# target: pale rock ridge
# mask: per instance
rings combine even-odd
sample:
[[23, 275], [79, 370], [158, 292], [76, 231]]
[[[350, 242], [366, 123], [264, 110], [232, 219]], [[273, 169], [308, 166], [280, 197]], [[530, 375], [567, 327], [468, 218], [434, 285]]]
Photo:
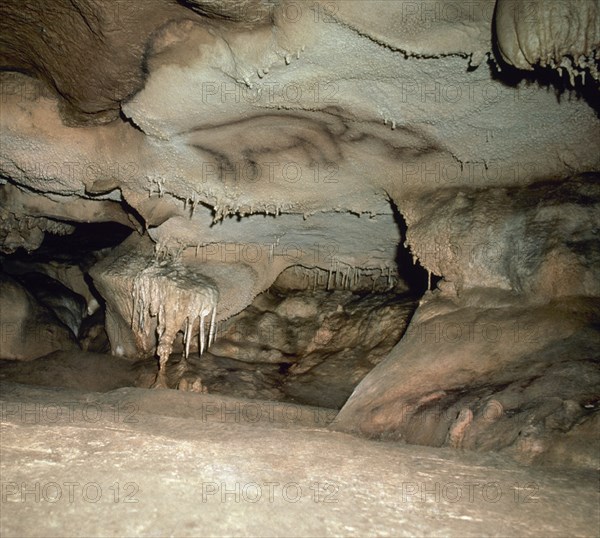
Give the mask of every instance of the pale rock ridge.
[[563, 70], [567, 72], [570, 84], [575, 87], [577, 77], [581, 77], [580, 84], [586, 84], [586, 73], [596, 82], [600, 81], [600, 2], [596, 0], [580, 0], [558, 1], [537, 0], [524, 2], [519, 0], [498, 0], [495, 19], [495, 25], [498, 47], [501, 56], [508, 63], [522, 70], [532, 70], [538, 65], [555, 69], [562, 76]]

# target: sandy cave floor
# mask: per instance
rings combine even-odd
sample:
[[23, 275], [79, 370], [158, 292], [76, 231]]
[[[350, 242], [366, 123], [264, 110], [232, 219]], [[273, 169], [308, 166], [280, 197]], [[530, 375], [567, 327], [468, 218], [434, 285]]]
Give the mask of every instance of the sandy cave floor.
[[0, 382], [2, 419], [1, 440], [2, 512], [0, 518], [0, 533], [3, 537], [52, 536], [586, 536], [597, 536], [600, 521], [597, 473], [525, 467], [497, 455], [371, 441], [326, 430], [336, 411], [279, 402], [252, 400], [170, 390], [123, 388], [103, 393], [29, 386], [5, 381]]

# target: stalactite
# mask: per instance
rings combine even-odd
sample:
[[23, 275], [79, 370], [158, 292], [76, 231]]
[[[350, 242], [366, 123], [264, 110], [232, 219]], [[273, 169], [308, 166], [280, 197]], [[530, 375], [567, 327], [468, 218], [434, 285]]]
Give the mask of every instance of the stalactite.
[[[215, 325], [218, 291], [214, 283], [205, 277], [192, 271], [177, 262], [170, 263], [153, 261], [135, 277], [133, 284], [133, 301], [132, 330], [147, 336], [151, 326], [150, 317], [157, 317], [158, 353], [162, 369], [169, 358], [176, 335], [180, 330], [184, 330], [184, 356], [188, 358], [190, 342], [193, 336], [194, 322], [199, 317], [200, 356], [206, 347], [210, 346], [215, 337]], [[211, 321], [208, 340], [204, 339], [204, 319], [210, 315]]]

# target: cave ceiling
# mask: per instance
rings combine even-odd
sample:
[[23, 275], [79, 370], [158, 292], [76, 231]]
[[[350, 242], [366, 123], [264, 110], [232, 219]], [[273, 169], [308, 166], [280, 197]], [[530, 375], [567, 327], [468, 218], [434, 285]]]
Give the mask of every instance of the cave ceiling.
[[[445, 237], [441, 215], [453, 203], [457, 212], [480, 211], [470, 222], [485, 227], [484, 215], [507, 216], [499, 210], [514, 191], [543, 180], [559, 180], [598, 169], [600, 133], [597, 114], [599, 11], [596, 1], [528, 3], [529, 12], [510, 0], [407, 2], [347, 0], [326, 2], [159, 0], [132, 2], [92, 0], [55, 0], [37, 5], [8, 0], [0, 8], [0, 56], [2, 92], [0, 167], [1, 214], [0, 245], [4, 253], [38, 248], [46, 232], [69, 234], [76, 223], [111, 221], [137, 231], [92, 273], [99, 289], [115, 294], [109, 314], [124, 325], [138, 307], [129, 300], [136, 273], [165, 258], [205, 290], [214, 288], [217, 321], [240, 312], [284, 270], [296, 264], [348, 275], [359, 270], [397, 271], [397, 247], [403, 241], [425, 268], [469, 288], [469, 282], [511, 288], [511, 276], [492, 269], [489, 277], [462, 271], [460, 258], [442, 263], [427, 258], [429, 236]], [[132, 354], [149, 348], [148, 335], [138, 335]], [[394, 212], [406, 219], [410, 232], [404, 238]], [[497, 219], [490, 228], [506, 242]], [[498, 204], [486, 207], [487, 191]], [[466, 193], [480, 193], [477, 204]]]

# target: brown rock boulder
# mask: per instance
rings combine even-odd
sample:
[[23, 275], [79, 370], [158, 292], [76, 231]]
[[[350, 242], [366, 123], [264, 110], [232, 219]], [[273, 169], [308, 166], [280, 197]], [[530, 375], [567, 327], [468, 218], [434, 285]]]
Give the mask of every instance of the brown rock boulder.
[[69, 329], [60, 322], [51, 311], [37, 303], [33, 296], [17, 282], [5, 275], [0, 275], [0, 327], [1, 331], [0, 352], [0, 359], [27, 360], [36, 359], [57, 350], [78, 349], [78, 345]]
[[[385, 360], [381, 363], [361, 382], [335, 420], [334, 427], [339, 430], [357, 432], [372, 437], [400, 439], [416, 444], [485, 450], [505, 450], [528, 462], [552, 459], [548, 451], [557, 454], [562, 450], [554, 447], [559, 438], [590, 420], [599, 407], [600, 367], [600, 334], [597, 329], [600, 307], [598, 299], [572, 297], [542, 305], [523, 305], [518, 296], [493, 296], [489, 289], [486, 302], [484, 293], [470, 293], [454, 300], [438, 292], [428, 295], [417, 311], [404, 337]], [[569, 445], [573, 460], [577, 460], [577, 449], [570, 439]], [[588, 448], [581, 446], [585, 459], [589, 459]]]

